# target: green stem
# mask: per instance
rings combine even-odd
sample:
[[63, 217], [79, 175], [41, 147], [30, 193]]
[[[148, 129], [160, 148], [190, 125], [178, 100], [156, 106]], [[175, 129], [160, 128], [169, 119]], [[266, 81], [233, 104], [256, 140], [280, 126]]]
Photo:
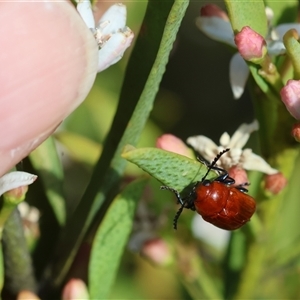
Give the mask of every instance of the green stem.
[[[292, 123], [292, 119], [283, 107], [276, 95], [269, 91], [268, 93], [259, 95], [254, 101], [260, 122], [261, 128], [265, 129], [260, 131], [260, 135], [262, 142], [262, 151], [267, 157], [272, 166], [276, 168], [282, 172], [288, 181], [292, 178], [296, 159], [299, 151], [289, 133]], [[259, 202], [259, 215], [262, 221], [262, 226], [259, 233], [256, 235], [256, 239], [251, 242], [248, 249], [247, 262], [244, 267], [241, 277], [240, 284], [235, 299], [253, 298], [260, 295], [255, 294], [260, 281], [267, 267], [267, 263], [270, 253], [270, 249], [277, 245], [272, 244], [274, 232], [274, 228], [276, 228], [277, 221], [282, 212], [282, 207], [287, 198], [288, 188], [278, 195], [274, 195], [269, 200], [264, 193], [257, 194], [262, 198], [256, 200]]]
[[258, 72], [272, 87], [276, 92], [277, 93], [279, 93], [283, 86], [283, 84], [279, 73], [278, 72], [276, 67], [273, 63], [269, 55], [266, 55], [266, 56], [261, 64], [262, 70], [261, 68]]
[[298, 32], [294, 29], [289, 29], [291, 30], [287, 31], [283, 38], [283, 41], [286, 48], [287, 54], [290, 58], [292, 62], [294, 70], [294, 79], [299, 81], [300, 77], [300, 51], [299, 36]]
[[178, 244], [177, 247], [177, 263], [179, 274], [180, 279], [181, 277], [182, 282], [187, 290], [194, 299], [213, 299], [211, 300], [219, 299], [223, 299], [222, 295], [220, 291], [220, 286], [219, 282], [207, 269], [202, 258], [196, 250], [185, 245], [184, 248]]
[[151, 110], [163, 74], [181, 22], [188, 4], [188, 0], [166, 1], [160, 1], [150, 0], [142, 26], [143, 31], [138, 37], [127, 68], [119, 103], [113, 124], [106, 140], [102, 155], [95, 167], [90, 183], [78, 207], [63, 233], [58, 246], [57, 257], [50, 276], [46, 275], [50, 284], [52, 278], [55, 288], [59, 287], [63, 281], [71, 265], [79, 246], [103, 203], [105, 198], [109, 195], [105, 206], [106, 210], [117, 190], [116, 186], [123, 174], [126, 162], [120, 155], [126, 143], [136, 145]]
[[4, 226], [9, 217], [16, 208], [16, 205], [7, 204], [4, 200], [4, 202], [3, 207], [2, 207], [0, 215], [0, 240], [2, 240], [3, 230], [4, 230]]
[[18, 210], [14, 209], [13, 213], [11, 214], [6, 223], [3, 233], [3, 238], [2, 242], [5, 271], [5, 283], [6, 289], [10, 291], [12, 294], [16, 294], [22, 290], [29, 290], [34, 292], [36, 288], [36, 284], [33, 270], [31, 257], [29, 253], [23, 229], [22, 221]]

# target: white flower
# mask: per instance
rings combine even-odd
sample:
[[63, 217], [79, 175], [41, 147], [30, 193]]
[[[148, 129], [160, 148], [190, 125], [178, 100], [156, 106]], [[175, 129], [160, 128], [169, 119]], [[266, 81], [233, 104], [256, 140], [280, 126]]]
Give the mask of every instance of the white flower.
[[125, 51], [130, 45], [134, 36], [133, 32], [126, 26], [126, 14], [127, 16], [126, 6], [120, 3], [112, 5], [103, 15], [96, 27], [91, 5], [90, 0], [79, 0], [77, 6], [77, 10], [88, 27], [94, 35], [99, 47], [98, 64], [98, 72], [102, 71], [119, 61], [122, 57]]
[[192, 146], [195, 150], [209, 162], [213, 161], [217, 154], [226, 148], [230, 148], [230, 151], [221, 156], [217, 163], [218, 165], [227, 170], [234, 166], [238, 166], [246, 170], [256, 170], [271, 175], [279, 172], [277, 170], [272, 168], [263, 158], [253, 153], [250, 148], [242, 150], [249, 138], [252, 132], [258, 129], [259, 126], [256, 120], [249, 124], [242, 124], [236, 131], [231, 138], [227, 132], [223, 133], [220, 139], [220, 146], [218, 146], [210, 139], [201, 135], [188, 138], [187, 143]]
[[6, 192], [22, 186], [26, 186], [31, 184], [32, 183], [36, 180], [37, 176], [26, 172], [14, 171], [15, 172], [11, 172], [4, 175], [0, 178], [0, 196]]
[[[205, 34], [212, 39], [225, 43], [233, 47], [236, 47], [234, 40], [234, 33], [228, 19], [213, 15], [202, 15], [196, 18], [196, 26]], [[300, 34], [300, 24], [296, 23], [282, 24], [275, 27], [275, 28], [271, 26], [273, 15], [272, 8], [266, 7], [266, 13], [269, 27], [269, 31], [265, 39], [267, 43], [268, 53], [274, 56], [284, 54], [286, 50], [282, 41], [285, 33], [289, 30], [293, 28], [297, 30]], [[249, 69], [246, 63], [237, 51], [231, 59], [229, 69], [229, 77], [232, 90], [235, 99], [239, 99], [244, 91], [245, 85], [249, 75]]]
[[230, 236], [230, 231], [221, 229], [215, 226], [208, 222], [204, 221], [202, 217], [198, 214], [194, 214], [191, 225], [193, 234], [196, 238], [200, 239], [219, 250], [224, 250], [228, 244]]
[[40, 217], [40, 211], [35, 207], [31, 206], [30, 207], [28, 203], [23, 201], [19, 204], [18, 205], [18, 209], [22, 218], [28, 222], [33, 223], [37, 223]]

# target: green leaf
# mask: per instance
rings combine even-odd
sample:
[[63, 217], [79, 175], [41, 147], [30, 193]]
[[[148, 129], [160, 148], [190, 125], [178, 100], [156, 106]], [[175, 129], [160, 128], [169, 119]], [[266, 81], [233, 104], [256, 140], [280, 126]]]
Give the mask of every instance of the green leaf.
[[298, 225], [299, 223], [300, 208], [299, 203], [299, 187], [300, 165], [300, 153], [293, 160], [294, 165], [294, 169], [292, 175], [289, 180], [289, 184], [287, 188], [283, 191], [284, 196], [281, 205], [278, 210], [278, 213], [276, 217], [276, 221], [273, 227], [272, 236], [273, 240], [274, 238], [272, 250], [277, 256], [276, 263], [287, 264], [291, 262], [294, 256], [292, 255], [299, 256], [299, 251], [296, 255], [294, 246], [299, 245], [298, 250], [300, 246], [300, 233]]
[[90, 299], [108, 299], [110, 289], [114, 281], [125, 245], [127, 241], [132, 228], [134, 214], [137, 203], [141, 196], [147, 181], [148, 180], [142, 179], [129, 184], [116, 198], [107, 212], [97, 232], [93, 243], [89, 266], [89, 283]]
[[268, 31], [267, 24], [267, 20], [265, 12], [265, 8], [264, 1], [262, 0], [236, 1], [238, 0], [225, 0], [225, 2], [230, 20], [232, 25], [232, 27], [235, 33], [241, 30], [244, 26], [248, 26], [260, 34], [265, 37]]
[[58, 222], [61, 226], [65, 224], [66, 219], [66, 215], [65, 200], [63, 190], [63, 177], [64, 179], [63, 169], [59, 158], [57, 152], [55, 144], [53, 137], [50, 137], [45, 141], [37, 148], [32, 152], [29, 157], [32, 164], [37, 171], [45, 189], [47, 197], [56, 217]]
[[1, 243], [0, 250], [0, 291], [2, 291], [4, 284], [4, 261], [3, 256], [2, 245]]
[[289, 23], [296, 22], [298, 9], [298, 0], [280, 1], [269, 0], [265, 0], [265, 2], [266, 6], [270, 7], [273, 11], [274, 12], [273, 25], [276, 25], [284, 23]]
[[[127, 146], [122, 154], [122, 157], [135, 164], [164, 184], [164, 185], [169, 186], [179, 191], [179, 192], [191, 184], [197, 181], [201, 181], [208, 169], [198, 161], [189, 158], [175, 153], [156, 148], [144, 148], [136, 149], [131, 146]], [[215, 173], [211, 172], [207, 178], [212, 178]]]

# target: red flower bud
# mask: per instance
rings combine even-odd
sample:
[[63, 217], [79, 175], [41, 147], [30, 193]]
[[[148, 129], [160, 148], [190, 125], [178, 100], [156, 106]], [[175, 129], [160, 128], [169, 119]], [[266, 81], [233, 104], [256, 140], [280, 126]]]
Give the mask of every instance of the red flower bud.
[[74, 279], [69, 280], [67, 284], [65, 286], [63, 290], [62, 297], [63, 300], [84, 299], [89, 299], [89, 296], [88, 291], [86, 285], [81, 279], [77, 279], [73, 278]]
[[300, 123], [295, 123], [293, 127], [291, 133], [294, 138], [297, 142], [300, 142]]
[[265, 189], [273, 194], [278, 194], [287, 184], [287, 180], [282, 173], [278, 172], [278, 173], [271, 175], [267, 175], [265, 179]]
[[229, 21], [229, 19], [227, 13], [221, 9], [221, 8], [216, 5], [212, 4], [209, 4], [202, 7], [201, 6], [200, 14], [201, 16], [210, 17], [218, 17], [224, 20]]
[[28, 299], [33, 300], [40, 300], [40, 299], [37, 295], [30, 291], [26, 290], [21, 290], [23, 291], [20, 291], [16, 299], [19, 300], [24, 300]]
[[141, 253], [141, 254], [155, 264], [159, 266], [164, 266], [169, 265], [172, 261], [172, 257], [170, 249], [167, 243], [162, 239], [158, 238], [154, 238], [145, 242], [142, 248]]

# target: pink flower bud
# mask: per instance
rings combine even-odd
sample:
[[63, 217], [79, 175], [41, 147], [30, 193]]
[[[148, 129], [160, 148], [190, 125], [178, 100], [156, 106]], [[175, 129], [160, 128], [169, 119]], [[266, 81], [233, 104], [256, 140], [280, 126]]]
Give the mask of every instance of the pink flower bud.
[[259, 34], [253, 30], [248, 26], [246, 26], [242, 28], [242, 29], [235, 37], [234, 39], [237, 46], [238, 50], [241, 55], [245, 60], [250, 61], [254, 63], [261, 63], [263, 59], [267, 53], [267, 48], [265, 39]]
[[297, 142], [300, 142], [300, 123], [295, 123], [297, 124], [294, 124], [292, 129], [291, 134]]
[[182, 140], [171, 134], [165, 134], [163, 135], [157, 139], [156, 143], [156, 147], [162, 149], [172, 152], [173, 152], [186, 156], [191, 157], [191, 152], [190, 150], [185, 144]]
[[65, 286], [63, 290], [62, 297], [63, 300], [67, 300], [84, 299], [89, 299], [89, 296], [87, 288], [85, 283], [80, 279], [71, 279]]
[[229, 21], [229, 19], [227, 13], [221, 9], [221, 8], [216, 5], [212, 4], [207, 4], [209, 5], [202, 6], [200, 11], [200, 15], [204, 17], [218, 17], [224, 20]]
[[233, 178], [235, 181], [235, 186], [242, 185], [249, 182], [248, 178], [247, 173], [243, 168], [236, 166], [232, 166], [228, 171], [229, 176]]
[[170, 249], [167, 243], [162, 239], [158, 238], [154, 238], [154, 239], [146, 241], [143, 246], [141, 252], [141, 254], [155, 264], [159, 266], [165, 266], [169, 265], [172, 261], [172, 257]]
[[267, 175], [265, 179], [265, 189], [273, 194], [278, 194], [287, 184], [287, 180], [282, 173], [278, 172], [278, 173], [271, 175]]
[[21, 186], [17, 188], [16, 188], [5, 193], [4, 196], [7, 198], [14, 199], [15, 202], [19, 202], [23, 200], [24, 200], [26, 194], [28, 190], [28, 186]]
[[21, 290], [23, 291], [20, 291], [16, 299], [19, 300], [40, 300], [40, 299], [37, 295], [30, 291], [26, 290]]
[[285, 86], [280, 90], [281, 99], [289, 112], [295, 119], [300, 120], [300, 80], [289, 80]]

